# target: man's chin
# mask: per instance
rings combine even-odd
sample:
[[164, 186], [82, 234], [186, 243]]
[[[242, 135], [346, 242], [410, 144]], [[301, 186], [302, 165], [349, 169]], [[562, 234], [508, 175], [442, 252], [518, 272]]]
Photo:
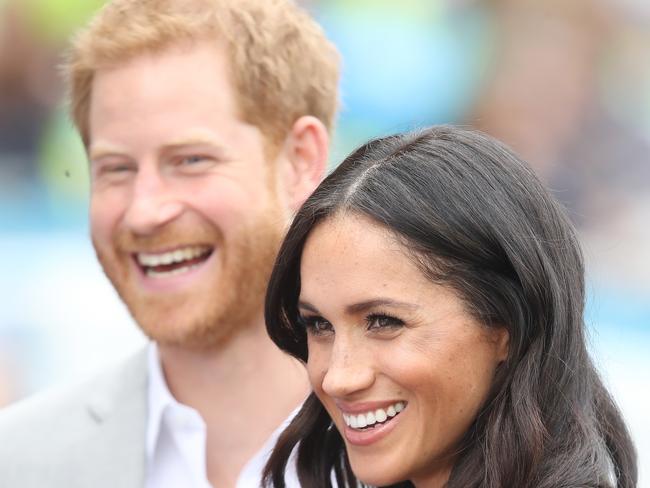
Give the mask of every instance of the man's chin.
[[[189, 313], [183, 313], [181, 308], [165, 313], [160, 313], [160, 309], [155, 307], [138, 309], [134, 307], [129, 307], [135, 321], [146, 336], [161, 345], [178, 348], [197, 350], [206, 350], [218, 348], [229, 341], [235, 335], [242, 330], [242, 324], [225, 320], [217, 313], [210, 315], [192, 317]], [[203, 308], [197, 305], [197, 309]]]
[[196, 347], [207, 344], [213, 340], [214, 330], [214, 324], [211, 328], [201, 320], [195, 319], [176, 313], [152, 313], [148, 310], [129, 308], [135, 321], [143, 333], [149, 338], [157, 343], [171, 346], [190, 347]]
[[193, 307], [190, 307], [189, 296], [178, 295], [158, 296], [143, 293], [134, 286], [119, 286], [114, 282], [115, 287], [137, 325], [146, 336], [157, 343], [181, 346], [193, 342], [202, 342], [205, 335], [211, 335], [204, 329], [209, 329], [207, 317], [196, 317], [196, 311], [202, 309], [204, 305], [195, 303]]
[[199, 351], [204, 351], [218, 348], [220, 341], [211, 334], [204, 334], [198, 335], [194, 333], [185, 334], [167, 333], [156, 331], [152, 333], [142, 329], [145, 334], [153, 341], [160, 345], [168, 348]]

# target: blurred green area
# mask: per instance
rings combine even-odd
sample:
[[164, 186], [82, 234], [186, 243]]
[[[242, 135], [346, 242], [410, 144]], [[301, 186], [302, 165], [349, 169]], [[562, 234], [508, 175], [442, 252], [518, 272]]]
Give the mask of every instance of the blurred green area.
[[[334, 167], [351, 149], [371, 137], [435, 123], [454, 123], [475, 126], [504, 140], [531, 162], [569, 208], [577, 224], [590, 231], [608, 219], [621, 220], [619, 215], [650, 191], [647, 157], [650, 141], [650, 17], [605, 1], [517, 0], [403, 0], [398, 3], [386, 0], [304, 0], [343, 54], [342, 106], [329, 164]], [[43, 230], [85, 224], [88, 189], [87, 161], [78, 138], [64, 111], [63, 82], [57, 70], [68, 39], [104, 2], [100, 0], [0, 0], [0, 228]]]
[[[101, 0], [20, 0], [19, 4], [26, 14], [28, 19], [28, 23], [34, 34], [45, 42], [57, 44], [65, 43], [71, 34], [88, 20], [94, 12], [105, 3]], [[3, 0], [7, 2], [12, 0]]]

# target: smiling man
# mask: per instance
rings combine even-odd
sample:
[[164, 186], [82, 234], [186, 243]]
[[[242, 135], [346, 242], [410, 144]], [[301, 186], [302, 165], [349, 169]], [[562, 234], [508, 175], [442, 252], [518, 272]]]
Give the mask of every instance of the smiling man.
[[0, 486], [133, 487], [239, 487], [259, 485], [260, 471], [279, 431], [309, 392], [303, 367], [279, 351], [266, 336], [263, 320], [263, 295], [277, 249], [291, 216], [322, 178], [326, 165], [329, 135], [337, 105], [338, 55], [315, 22], [287, 0], [118, 0], [108, 3], [74, 42], [68, 63], [72, 115], [89, 155], [91, 180], [90, 218], [92, 241], [104, 271], [151, 343], [147, 350], [79, 390], [25, 401], [0, 415]]

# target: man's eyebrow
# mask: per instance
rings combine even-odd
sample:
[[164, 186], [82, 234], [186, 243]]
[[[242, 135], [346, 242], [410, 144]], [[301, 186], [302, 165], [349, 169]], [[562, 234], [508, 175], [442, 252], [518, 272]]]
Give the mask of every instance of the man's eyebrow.
[[[378, 298], [353, 304], [346, 306], [346, 313], [351, 314], [357, 314], [371, 309], [376, 307], [387, 306], [394, 308], [399, 308], [412, 311], [416, 310], [420, 307], [416, 304], [394, 300], [389, 298]], [[300, 300], [298, 304], [299, 307], [313, 313], [319, 313], [317, 308], [307, 301]]]
[[[190, 146], [213, 146], [218, 149], [222, 148], [222, 142], [216, 138], [206, 135], [197, 134], [178, 138], [172, 140], [161, 147], [160, 152], [164, 153], [177, 149]], [[120, 146], [104, 142], [100, 142], [90, 146], [88, 153], [90, 160], [97, 159], [108, 156], [118, 156], [127, 154], [127, 150]]]
[[90, 146], [88, 153], [89, 160], [99, 159], [103, 157], [110, 156], [122, 155], [126, 154], [125, 149], [119, 146], [111, 144], [105, 143], [101, 143], [94, 144]]
[[170, 141], [162, 146], [162, 150], [176, 149], [176, 148], [188, 146], [203, 146], [207, 145], [219, 147], [223, 145], [222, 141], [208, 134], [195, 134], [177, 138]]

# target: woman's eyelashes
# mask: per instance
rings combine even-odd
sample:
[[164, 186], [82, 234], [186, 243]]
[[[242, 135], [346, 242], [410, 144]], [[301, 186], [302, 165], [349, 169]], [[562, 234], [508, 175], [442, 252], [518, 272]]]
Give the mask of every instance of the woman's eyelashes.
[[[367, 331], [374, 332], [386, 332], [395, 330], [403, 327], [405, 323], [402, 319], [386, 313], [371, 313], [364, 317], [364, 324]], [[335, 327], [327, 320], [321, 316], [317, 315], [301, 315], [299, 318], [299, 323], [304, 326], [308, 333], [314, 335], [327, 335], [335, 332]]]
[[405, 325], [404, 321], [394, 316], [388, 314], [382, 313], [373, 313], [366, 316], [366, 322], [368, 330], [385, 330], [389, 329], [391, 330], [400, 328]]
[[331, 324], [326, 320], [322, 317], [315, 315], [305, 316], [301, 315], [299, 318], [299, 322], [304, 326], [308, 334], [317, 335], [324, 335], [333, 332], [333, 328]]

